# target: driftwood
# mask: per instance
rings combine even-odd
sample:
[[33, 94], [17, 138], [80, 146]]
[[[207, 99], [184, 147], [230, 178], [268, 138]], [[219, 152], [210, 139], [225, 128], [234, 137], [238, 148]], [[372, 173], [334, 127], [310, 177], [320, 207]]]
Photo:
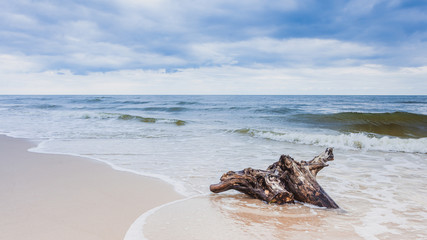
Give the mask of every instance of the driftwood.
[[254, 198], [260, 199], [268, 203], [275, 203], [279, 204], [292, 203], [295, 201], [303, 202], [326, 208], [340, 208], [316, 181], [316, 176], [319, 171], [328, 165], [327, 162], [334, 160], [333, 149], [328, 147], [324, 152], [310, 161], [304, 161], [298, 162], [287, 155], [282, 155], [279, 160], [271, 165], [265, 170], [260, 170], [249, 168], [237, 172], [231, 171], [224, 174], [220, 179], [220, 183], [210, 185], [210, 191], [217, 193], [233, 189], [246, 194]]

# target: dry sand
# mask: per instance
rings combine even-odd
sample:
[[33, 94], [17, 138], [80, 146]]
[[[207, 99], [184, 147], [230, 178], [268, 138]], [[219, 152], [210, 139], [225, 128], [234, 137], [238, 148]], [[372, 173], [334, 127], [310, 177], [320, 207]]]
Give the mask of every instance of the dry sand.
[[149, 209], [180, 198], [171, 186], [159, 180], [130, 173], [113, 170], [110, 166], [94, 160], [72, 156], [52, 154], [43, 154], [30, 152], [26, 150], [36, 145], [26, 140], [0, 136], [0, 239], [45, 239], [81, 239], [123, 239], [126, 232], [135, 219]]

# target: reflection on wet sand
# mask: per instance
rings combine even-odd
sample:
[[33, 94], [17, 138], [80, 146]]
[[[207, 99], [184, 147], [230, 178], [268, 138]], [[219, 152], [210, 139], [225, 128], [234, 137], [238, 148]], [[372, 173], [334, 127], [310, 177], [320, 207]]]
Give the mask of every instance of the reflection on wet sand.
[[357, 223], [356, 218], [342, 210], [329, 210], [300, 204], [284, 205], [267, 204], [259, 200], [247, 198], [244, 194], [227, 194], [209, 195], [193, 198], [166, 206], [147, 218], [147, 222], [144, 227], [144, 234], [146, 238], [151, 239], [255, 239], [314, 239], [319, 238], [344, 239], [361, 239], [354, 230], [352, 225]]
[[[227, 218], [239, 224], [241, 228], [255, 236], [259, 239], [267, 237], [271, 239], [281, 239], [298, 237], [298, 239], [313, 239], [326, 237], [334, 239], [346, 238], [347, 239], [360, 239], [351, 226], [354, 222], [350, 214], [341, 209], [333, 210], [300, 204], [289, 204], [281, 205], [267, 204], [258, 200], [248, 198], [242, 194], [234, 195], [212, 195], [209, 199], [213, 208], [217, 209]], [[234, 208], [229, 207], [231, 204]]]

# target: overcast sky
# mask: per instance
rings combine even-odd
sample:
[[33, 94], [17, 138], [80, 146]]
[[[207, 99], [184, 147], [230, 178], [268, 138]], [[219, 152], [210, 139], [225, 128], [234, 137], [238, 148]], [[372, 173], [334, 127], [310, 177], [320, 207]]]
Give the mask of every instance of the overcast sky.
[[397, 0], [312, 1], [296, 0], [115, 0], [108, 1], [92, 0], [57, 1], [52, 0], [15, 0], [0, 2], [0, 94], [427, 94], [427, 1]]

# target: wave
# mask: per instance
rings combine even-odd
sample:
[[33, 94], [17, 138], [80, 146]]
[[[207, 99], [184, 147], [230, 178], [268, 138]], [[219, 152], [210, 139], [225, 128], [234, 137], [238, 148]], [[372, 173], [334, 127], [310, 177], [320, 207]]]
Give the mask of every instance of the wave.
[[147, 108], [142, 108], [139, 110], [148, 111], [152, 111], [169, 112], [178, 112], [187, 111], [188, 109], [189, 108], [179, 107], [145, 107]]
[[42, 109], [55, 109], [63, 107], [61, 105], [49, 104], [39, 104], [38, 105], [34, 105], [30, 106], [33, 108]]
[[114, 103], [127, 104], [147, 104], [151, 102], [149, 101], [118, 101], [120, 102], [116, 102]]
[[400, 101], [395, 103], [410, 104], [426, 104], [427, 102], [421, 101]]
[[191, 102], [185, 101], [181, 101], [176, 104], [178, 105], [192, 105], [199, 104], [199, 102]]
[[427, 137], [427, 115], [404, 112], [382, 113], [371, 113], [349, 112], [341, 112], [343, 113], [325, 114], [302, 114], [294, 115], [291, 120], [295, 121], [302, 122], [322, 127], [349, 133], [362, 133], [360, 132], [407, 138], [420, 138]]
[[391, 152], [426, 153], [427, 153], [427, 138], [411, 139], [404, 139], [385, 136], [381, 137], [372, 136], [365, 133], [344, 133], [333, 135], [319, 133], [295, 132], [286, 132], [266, 131], [244, 128], [245, 129], [240, 129], [229, 131], [230, 132], [247, 135], [252, 137], [261, 138], [277, 141], [301, 144], [313, 145], [326, 147], [329, 146], [333, 146], [338, 148], [358, 150], [362, 149], [365, 150], [375, 150]]
[[102, 100], [106, 98], [104, 97], [94, 97], [96, 98], [91, 98], [86, 100], [86, 102], [91, 103], [95, 103], [100, 102], [104, 101]]
[[141, 122], [150, 123], [154, 123], [159, 120], [155, 118], [150, 118], [138, 116], [131, 115], [125, 114], [123, 114], [119, 116], [118, 119], [123, 120], [137, 120]]
[[103, 96], [95, 97], [82, 96], [82, 98], [73, 98], [68, 101], [71, 103], [83, 104], [88, 103], [92, 104], [96, 103], [100, 103], [107, 99], [108, 99], [112, 98], [110, 97]]
[[123, 114], [119, 114], [117, 118], [117, 119], [122, 120], [134, 120], [145, 123], [154, 123], [158, 122], [163, 123], [172, 123], [178, 126], [182, 126], [186, 124], [186, 121], [182, 120], [174, 119], [153, 118], [148, 117], [144, 117], [135, 115]]
[[105, 120], [114, 119], [126, 121], [136, 121], [144, 123], [169, 123], [174, 124], [177, 126], [183, 126], [187, 124], [187, 122], [183, 120], [175, 119], [154, 118], [148, 117], [144, 117], [136, 115], [125, 114], [115, 113], [101, 113], [97, 114], [84, 114], [79, 118], [82, 119], [96, 119]]
[[228, 110], [247, 110], [253, 108], [251, 107], [229, 107]]
[[255, 110], [256, 113], [260, 113], [275, 114], [287, 114], [296, 110], [290, 108], [284, 107], [278, 107], [276, 108], [267, 108], [259, 109]]

